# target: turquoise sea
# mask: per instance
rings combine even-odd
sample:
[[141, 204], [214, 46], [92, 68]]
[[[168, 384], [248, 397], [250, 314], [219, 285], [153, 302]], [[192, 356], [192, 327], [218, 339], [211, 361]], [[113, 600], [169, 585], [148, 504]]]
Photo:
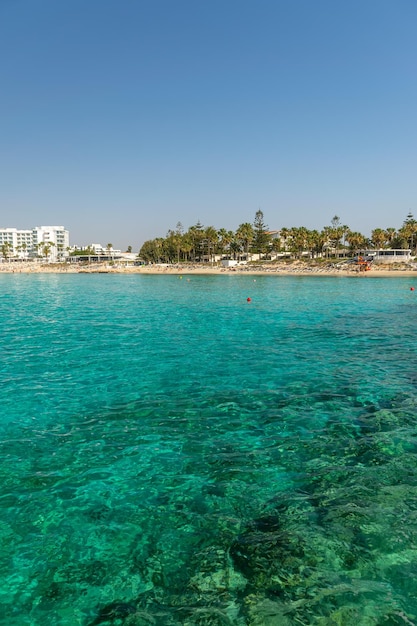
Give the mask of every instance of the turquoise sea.
[[1, 364], [0, 389], [0, 623], [9, 626], [300, 626], [384, 626], [417, 624], [417, 292], [409, 289], [417, 279], [366, 277], [195, 276], [9, 274], [0, 276]]

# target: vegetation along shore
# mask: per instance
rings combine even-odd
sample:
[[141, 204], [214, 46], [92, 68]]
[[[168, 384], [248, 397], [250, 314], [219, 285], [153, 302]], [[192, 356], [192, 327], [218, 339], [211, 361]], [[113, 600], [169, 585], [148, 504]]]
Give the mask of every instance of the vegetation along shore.
[[172, 263], [205, 261], [213, 263], [223, 257], [240, 261], [244, 260], [275, 259], [285, 258], [300, 259], [339, 258], [345, 256], [352, 256], [365, 249], [409, 249], [415, 256], [417, 244], [417, 222], [410, 211], [399, 230], [393, 227], [373, 229], [369, 238], [343, 224], [337, 215], [333, 217], [329, 226], [324, 227], [321, 231], [308, 229], [304, 227], [282, 228], [271, 231], [264, 221], [264, 213], [259, 209], [255, 214], [254, 223], [241, 223], [235, 232], [221, 228], [217, 230], [213, 226], [205, 227], [199, 222], [185, 231], [180, 221], [174, 230], [169, 230], [165, 238], [159, 237], [145, 242], [139, 252], [139, 257], [147, 263]]

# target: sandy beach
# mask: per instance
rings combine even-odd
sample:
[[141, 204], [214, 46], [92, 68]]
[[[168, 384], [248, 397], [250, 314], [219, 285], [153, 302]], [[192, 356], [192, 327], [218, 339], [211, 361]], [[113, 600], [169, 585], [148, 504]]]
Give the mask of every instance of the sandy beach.
[[86, 265], [38, 263], [29, 262], [13, 263], [4, 262], [0, 264], [0, 273], [27, 273], [31, 274], [44, 273], [57, 273], [62, 274], [85, 273], [146, 274], [195, 275], [226, 274], [267, 275], [291, 276], [295, 275], [310, 276], [341, 276], [365, 278], [374, 276], [383, 277], [398, 277], [417, 276], [417, 268], [409, 267], [399, 264], [373, 265], [369, 271], [360, 271], [356, 265], [336, 264], [317, 265], [294, 261], [289, 263], [252, 264], [228, 268], [198, 264], [171, 265], [159, 264], [136, 266], [119, 264], [111, 265], [107, 263]]

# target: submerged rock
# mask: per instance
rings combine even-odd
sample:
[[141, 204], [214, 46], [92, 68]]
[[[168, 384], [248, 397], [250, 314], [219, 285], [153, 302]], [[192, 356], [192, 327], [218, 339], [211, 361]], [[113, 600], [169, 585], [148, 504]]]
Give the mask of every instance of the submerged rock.
[[264, 533], [270, 533], [277, 532], [281, 527], [280, 519], [278, 515], [271, 514], [266, 516], [261, 517], [254, 520], [251, 524], [255, 530]]
[[119, 601], [115, 601], [103, 607], [99, 612], [97, 616], [93, 622], [91, 622], [90, 626], [98, 626], [107, 622], [111, 624], [116, 620], [123, 620], [136, 612], [136, 605], [132, 603], [128, 602]]
[[287, 578], [289, 572], [296, 572], [301, 564], [304, 553], [301, 539], [297, 534], [289, 532], [283, 528], [278, 515], [268, 515], [254, 520], [249, 524], [244, 532], [235, 539], [230, 548], [230, 555], [237, 570], [241, 572], [252, 585], [279, 592], [285, 584], [283, 580]]

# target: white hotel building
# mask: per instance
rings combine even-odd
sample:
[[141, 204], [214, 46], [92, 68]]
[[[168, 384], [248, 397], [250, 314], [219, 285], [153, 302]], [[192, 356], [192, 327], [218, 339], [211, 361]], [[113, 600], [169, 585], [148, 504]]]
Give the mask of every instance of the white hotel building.
[[[62, 226], [40, 226], [25, 230], [21, 230], [14, 228], [0, 228], [0, 253], [3, 244], [8, 244], [8, 257], [18, 259], [31, 259], [44, 256], [42, 243], [48, 251], [47, 259], [51, 262], [55, 262], [63, 259], [68, 256], [69, 240], [69, 231]], [[0, 254], [0, 261], [3, 260]]]

